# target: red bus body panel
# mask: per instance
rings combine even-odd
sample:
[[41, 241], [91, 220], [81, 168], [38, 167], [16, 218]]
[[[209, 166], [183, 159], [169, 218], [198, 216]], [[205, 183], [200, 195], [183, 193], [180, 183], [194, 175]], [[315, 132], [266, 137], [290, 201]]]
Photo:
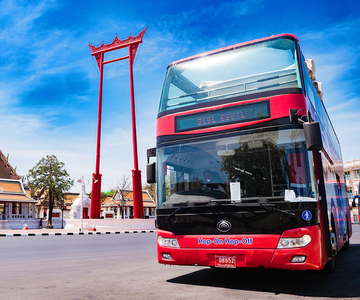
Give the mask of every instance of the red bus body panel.
[[[157, 234], [165, 238], [177, 238], [180, 248], [165, 247], [158, 245], [158, 259], [159, 263], [173, 265], [186, 265], [215, 266], [215, 256], [221, 256], [236, 257], [236, 267], [249, 268], [266, 268], [279, 269], [302, 270], [319, 270], [323, 268], [324, 264], [322, 254], [321, 232], [319, 225], [285, 231], [282, 235], [278, 234], [265, 234], [221, 235], [217, 236], [211, 235], [182, 235], [176, 236], [170, 232], [159, 229]], [[298, 248], [277, 249], [277, 245], [279, 241], [280, 237], [301, 237], [305, 234], [309, 234], [312, 238], [310, 244], [304, 247]], [[307, 256], [305, 262], [301, 263], [291, 263], [290, 260], [295, 256], [301, 255]], [[170, 254], [172, 259], [164, 259], [161, 254]]]

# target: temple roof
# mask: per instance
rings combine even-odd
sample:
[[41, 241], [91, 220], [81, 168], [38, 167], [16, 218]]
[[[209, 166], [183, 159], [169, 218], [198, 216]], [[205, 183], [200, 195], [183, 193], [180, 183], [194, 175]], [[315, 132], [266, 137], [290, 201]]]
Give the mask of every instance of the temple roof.
[[20, 177], [16, 172], [16, 166], [14, 169], [11, 165], [8, 160], [9, 158], [9, 153], [6, 157], [4, 154], [0, 149], [0, 178], [17, 179], [17, 180], [21, 178]]
[[0, 177], [0, 201], [3, 202], [17, 202], [36, 203], [37, 201], [27, 196], [26, 195], [22, 182], [20, 180], [2, 179]]
[[[133, 191], [131, 190], [116, 190], [116, 191], [111, 200], [103, 205], [101, 205], [107, 207], [110, 206], [133, 206]], [[143, 208], [149, 207], [147, 208], [152, 207], [156, 208], [156, 204], [150, 196], [148, 192], [144, 190], [142, 192], [143, 204]]]

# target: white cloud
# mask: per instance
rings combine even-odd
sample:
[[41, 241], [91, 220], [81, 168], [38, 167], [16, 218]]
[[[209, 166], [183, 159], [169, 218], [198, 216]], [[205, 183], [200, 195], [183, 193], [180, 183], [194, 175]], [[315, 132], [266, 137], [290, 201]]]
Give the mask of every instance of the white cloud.
[[360, 46], [357, 40], [353, 38], [360, 34], [360, 19], [335, 24], [322, 31], [311, 31], [300, 36], [300, 40], [306, 57], [314, 59], [316, 67], [316, 76], [317, 80], [323, 82], [324, 101], [341, 145], [344, 160], [348, 160], [352, 158], [359, 158], [358, 151], [359, 144], [356, 138], [358, 118], [360, 114], [360, 99], [358, 95], [359, 87], [359, 82], [358, 75], [360, 71], [359, 63], [360, 61]]
[[8, 0], [0, 2], [0, 16], [8, 21], [4, 21], [5, 27], [0, 32], [0, 41], [4, 41], [14, 46], [25, 46], [34, 41], [32, 39], [34, 35], [33, 27], [36, 20], [51, 9], [55, 7], [56, 1], [49, 0], [33, 2]]

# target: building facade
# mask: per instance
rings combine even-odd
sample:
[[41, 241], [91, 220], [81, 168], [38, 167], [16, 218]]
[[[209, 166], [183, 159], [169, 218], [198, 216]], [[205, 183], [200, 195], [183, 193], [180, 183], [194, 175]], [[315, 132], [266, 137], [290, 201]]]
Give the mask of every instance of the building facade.
[[38, 222], [35, 217], [35, 204], [38, 202], [27, 196], [22, 183], [21, 180], [5, 179], [0, 179], [0, 229], [20, 229], [24, 227], [33, 228], [38, 228]]
[[[133, 199], [133, 190], [116, 190], [113, 196], [110, 201], [102, 205], [102, 218], [128, 219], [134, 218]], [[146, 218], [155, 218], [156, 203], [151, 197], [148, 191], [142, 190], [143, 206], [143, 216]]]
[[[356, 160], [352, 159], [352, 160], [344, 162], [344, 166], [345, 176], [346, 183], [349, 200], [352, 200], [354, 196], [359, 195], [360, 170], [360, 159], [356, 159]], [[355, 202], [358, 204], [358, 201]]]
[[355, 159], [357, 160], [352, 159], [352, 160], [344, 162], [345, 179], [346, 181], [347, 190], [349, 198], [349, 203], [352, 207], [352, 211], [353, 223], [358, 224], [359, 222], [359, 202], [360, 174], [360, 159]]
[[9, 155], [5, 156], [3, 152], [0, 149], [0, 229], [20, 229], [25, 226], [29, 228], [38, 228], [38, 220], [36, 220], [35, 211], [35, 207], [36, 201], [29, 196], [24, 188], [21, 178], [16, 172], [16, 168], [13, 168], [9, 162]]

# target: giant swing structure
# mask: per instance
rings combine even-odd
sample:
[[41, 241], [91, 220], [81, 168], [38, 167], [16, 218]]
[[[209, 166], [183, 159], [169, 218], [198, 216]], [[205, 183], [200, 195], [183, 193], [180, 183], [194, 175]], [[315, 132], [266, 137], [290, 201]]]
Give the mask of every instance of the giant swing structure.
[[[138, 166], [137, 143], [136, 130], [135, 107], [133, 75], [133, 64], [139, 43], [142, 43], [142, 39], [145, 33], [147, 28], [145, 28], [135, 37], [130, 36], [124, 40], [119, 40], [117, 35], [112, 43], [108, 44], [103, 43], [98, 47], [89, 44], [91, 51], [97, 62], [100, 72], [99, 100], [98, 109], [97, 141], [96, 148], [96, 162], [95, 171], [92, 175], [92, 190], [90, 212], [90, 219], [100, 219], [101, 197], [101, 179], [102, 175], [100, 173], [100, 151], [101, 129], [102, 105], [103, 70], [103, 65], [127, 59], [129, 59], [130, 90], [131, 102], [132, 128], [133, 145], [134, 167], [132, 171], [133, 196], [134, 212], [134, 218], [143, 218], [143, 201], [142, 196], [141, 173]], [[104, 59], [104, 54], [116, 50], [122, 49], [124, 48], [128, 48], [128, 55], [118, 58], [106, 61]]]

